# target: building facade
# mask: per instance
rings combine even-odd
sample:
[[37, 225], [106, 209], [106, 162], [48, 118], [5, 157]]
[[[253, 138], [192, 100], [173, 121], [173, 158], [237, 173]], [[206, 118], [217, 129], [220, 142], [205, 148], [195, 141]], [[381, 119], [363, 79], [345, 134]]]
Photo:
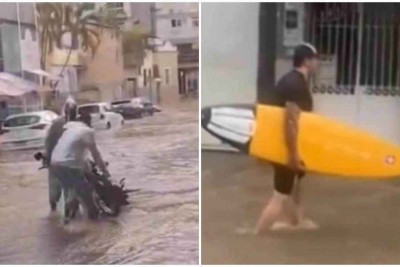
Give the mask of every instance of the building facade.
[[[28, 82], [38, 82], [38, 77], [30, 71], [40, 69], [40, 53], [38, 35], [36, 29], [34, 11], [35, 3], [0, 3], [0, 72], [11, 74], [24, 79]], [[37, 90], [34, 92], [16, 97], [12, 97], [5, 95], [0, 96], [1, 107], [9, 110], [8, 113], [16, 113], [31, 110], [38, 110], [41, 106], [41, 100]]]
[[192, 94], [197, 95], [199, 82], [198, 68], [199, 56], [199, 16], [198, 3], [170, 3], [164, 2], [162, 3], [156, 3], [156, 11], [154, 12], [156, 20], [156, 35], [162, 39], [167, 40], [177, 47], [178, 51], [178, 70], [179, 94], [184, 97]]
[[[400, 123], [397, 118], [400, 113], [399, 97], [400, 93], [400, 59], [398, 49], [400, 43], [399, 4], [395, 3], [239, 3], [233, 4], [207, 3], [202, 6], [203, 21], [202, 50], [203, 81], [202, 106], [224, 103], [263, 102], [269, 96], [269, 92], [279, 78], [292, 68], [292, 60], [293, 48], [301, 42], [311, 42], [320, 53], [321, 65], [319, 71], [311, 80], [311, 86], [316, 112], [347, 123], [366, 130], [395, 143], [400, 143]], [[202, 142], [205, 147], [224, 147], [216, 140], [203, 131]]]
[[125, 77], [128, 96], [143, 96], [158, 104], [165, 105], [173, 104], [179, 102], [180, 98], [178, 76], [178, 48], [170, 41], [159, 34], [156, 29], [157, 21], [157, 13], [159, 10], [156, 3], [124, 3], [124, 10], [129, 10], [126, 12], [128, 18], [125, 24], [125, 30], [138, 29], [152, 37], [148, 38], [149, 47], [146, 48], [145, 55], [142, 62], [135, 60], [133, 55], [125, 54]]
[[138, 24], [147, 32], [153, 35], [155, 35], [155, 22], [153, 14], [155, 11], [155, 3], [149, 2], [137, 2], [135, 3], [126, 3], [125, 6], [125, 11], [130, 19], [130, 24]]

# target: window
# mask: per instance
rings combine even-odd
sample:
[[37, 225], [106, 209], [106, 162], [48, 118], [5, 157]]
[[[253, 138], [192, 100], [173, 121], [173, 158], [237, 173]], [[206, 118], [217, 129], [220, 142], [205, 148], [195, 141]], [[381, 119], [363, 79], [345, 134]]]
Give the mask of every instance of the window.
[[193, 25], [194, 27], [198, 27], [199, 26], [199, 22], [198, 18], [194, 18], [193, 21]]
[[4, 122], [4, 127], [18, 127], [30, 125], [38, 123], [40, 121], [40, 117], [38, 116], [19, 116], [21, 117], [17, 117], [9, 119]]
[[287, 12], [286, 10], [286, 22], [285, 22], [287, 30], [288, 29], [294, 29], [298, 28], [298, 15], [297, 11], [292, 10], [288, 10]]
[[124, 3], [122, 2], [108, 2], [110, 3], [106, 3], [107, 8], [112, 8], [121, 9], [119, 8], [123, 9], [124, 5]]
[[167, 68], [165, 70], [165, 84], [167, 84], [167, 86], [170, 82], [170, 70], [171, 69]]
[[[4, 70], [4, 65], [3, 50], [1, 46], [0, 47], [0, 72], [3, 72]], [[0, 33], [0, 43], [2, 43], [2, 39], [1, 32]]]
[[92, 105], [88, 106], [84, 106], [79, 108], [78, 113], [82, 115], [83, 114], [93, 114], [100, 113], [100, 109], [98, 105]]
[[104, 111], [109, 112], [113, 112], [113, 109], [111, 105], [107, 104], [105, 104], [104, 106], [103, 104]]
[[157, 64], [153, 64], [153, 74], [154, 78], [158, 78], [160, 77], [159, 66]]
[[125, 104], [129, 104], [132, 102], [129, 100], [122, 100], [120, 101], [115, 101], [110, 103], [113, 105], [120, 105]]
[[199, 80], [195, 79], [193, 81], [193, 88], [196, 92], [198, 89], [198, 81]]
[[146, 88], [147, 84], [148, 76], [147, 69], [143, 69], [143, 86], [145, 86]]
[[[333, 78], [318, 80], [312, 88], [314, 93], [341, 94], [349, 94], [354, 95], [357, 86], [363, 86], [366, 94], [389, 96], [400, 96], [400, 60], [398, 47], [400, 43], [400, 28], [398, 22], [399, 7], [393, 6], [388, 7], [377, 5], [365, 5], [362, 10], [356, 3], [323, 3], [311, 5], [307, 19], [307, 41], [312, 43], [316, 46], [325, 69], [332, 73]], [[385, 16], [379, 15], [384, 11]]]
[[171, 26], [174, 28], [183, 26], [182, 25], [182, 21], [179, 19], [172, 19], [171, 22]]

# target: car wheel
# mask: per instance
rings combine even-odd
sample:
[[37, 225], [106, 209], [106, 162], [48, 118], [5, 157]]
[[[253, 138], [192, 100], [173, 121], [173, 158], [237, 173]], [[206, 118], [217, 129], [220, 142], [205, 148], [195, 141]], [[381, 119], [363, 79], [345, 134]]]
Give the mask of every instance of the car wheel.
[[109, 122], [107, 122], [107, 129], [111, 129], [111, 123]]

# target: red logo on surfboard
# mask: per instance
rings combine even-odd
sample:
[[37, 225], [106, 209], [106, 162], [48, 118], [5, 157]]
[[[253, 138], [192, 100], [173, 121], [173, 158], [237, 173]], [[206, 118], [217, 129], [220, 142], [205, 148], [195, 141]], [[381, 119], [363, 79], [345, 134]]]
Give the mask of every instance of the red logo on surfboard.
[[390, 164], [388, 165], [393, 165], [395, 162], [395, 157], [392, 155], [390, 155], [385, 158], [385, 163]]

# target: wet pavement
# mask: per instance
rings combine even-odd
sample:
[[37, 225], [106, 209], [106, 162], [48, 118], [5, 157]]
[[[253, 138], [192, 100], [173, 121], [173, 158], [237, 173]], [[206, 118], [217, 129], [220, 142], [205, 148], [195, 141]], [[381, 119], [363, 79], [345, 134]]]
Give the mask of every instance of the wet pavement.
[[131, 195], [131, 204], [124, 209], [119, 217], [91, 223], [81, 218], [63, 227], [60, 215], [49, 215], [46, 170], [38, 171], [39, 163], [34, 161], [32, 156], [35, 151], [3, 152], [0, 157], [0, 263], [5, 264], [167, 264], [197, 264], [198, 258], [198, 112], [195, 106], [184, 110], [166, 110], [154, 116], [127, 122], [121, 129], [99, 132], [96, 137], [105, 160], [110, 162], [110, 172], [115, 179], [126, 177], [126, 187], [141, 190]]
[[202, 264], [400, 264], [400, 180], [378, 181], [364, 181], [312, 175], [306, 177], [304, 181], [306, 214], [321, 227], [317, 230], [304, 230], [295, 232], [285, 231], [277, 231], [261, 236], [255, 236], [252, 231], [258, 218], [272, 191], [272, 173], [269, 165], [246, 156], [232, 153], [208, 152], [202, 151]]

